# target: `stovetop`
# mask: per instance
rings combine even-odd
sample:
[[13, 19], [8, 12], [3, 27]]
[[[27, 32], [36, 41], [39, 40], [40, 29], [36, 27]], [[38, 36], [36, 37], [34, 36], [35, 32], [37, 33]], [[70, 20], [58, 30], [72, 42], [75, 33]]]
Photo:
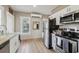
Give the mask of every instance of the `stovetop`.
[[71, 40], [79, 40], [79, 33], [69, 32], [62, 32], [61, 36], [60, 34], [56, 34], [56, 36], [58, 36]]

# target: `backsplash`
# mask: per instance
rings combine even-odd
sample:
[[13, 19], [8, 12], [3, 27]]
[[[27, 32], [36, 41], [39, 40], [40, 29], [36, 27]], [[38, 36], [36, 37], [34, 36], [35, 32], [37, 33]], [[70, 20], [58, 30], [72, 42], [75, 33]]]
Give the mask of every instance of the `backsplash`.
[[79, 23], [72, 23], [68, 24], [64, 24], [61, 26], [59, 27], [62, 28], [75, 28], [79, 29]]

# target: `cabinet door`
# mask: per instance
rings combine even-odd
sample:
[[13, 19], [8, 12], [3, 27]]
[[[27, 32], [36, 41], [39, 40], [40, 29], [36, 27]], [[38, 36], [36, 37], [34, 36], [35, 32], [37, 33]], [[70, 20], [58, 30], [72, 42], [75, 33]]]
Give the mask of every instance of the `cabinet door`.
[[76, 11], [78, 11], [79, 9], [79, 5], [72, 5], [71, 7], [70, 5], [71, 12]]
[[16, 51], [15, 48], [16, 50], [15, 45], [16, 43], [14, 42], [16, 42], [15, 39], [16, 38], [12, 38], [11, 40], [10, 38], [10, 53], [14, 53]]
[[57, 12], [55, 15], [56, 21], [56, 25], [61, 25], [60, 22], [60, 16], [61, 16], [60, 12]]
[[20, 45], [19, 36], [20, 35], [16, 35], [15, 38], [15, 45], [16, 51], [18, 49]]
[[63, 11], [63, 14], [65, 14], [73, 12], [79, 10], [79, 5], [73, 5], [69, 6], [65, 8], [61, 11]]
[[52, 34], [52, 46], [55, 51], [56, 48], [56, 38], [55, 34]]
[[10, 41], [10, 53], [15, 53], [19, 47], [20, 43], [18, 35], [14, 36]]

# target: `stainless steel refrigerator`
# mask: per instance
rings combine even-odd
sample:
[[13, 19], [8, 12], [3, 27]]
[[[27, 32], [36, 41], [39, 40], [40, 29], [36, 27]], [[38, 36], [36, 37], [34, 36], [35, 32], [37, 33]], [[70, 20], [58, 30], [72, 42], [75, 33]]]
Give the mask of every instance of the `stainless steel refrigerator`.
[[52, 19], [50, 20], [51, 19], [48, 20], [43, 22], [43, 32], [44, 36], [43, 37], [45, 46], [50, 49], [53, 48], [52, 45], [52, 35], [53, 31], [57, 30], [59, 27], [60, 26], [56, 25], [56, 19]]
[[48, 21], [44, 21], [43, 24], [43, 40], [44, 44], [48, 49], [49, 47], [49, 22]]

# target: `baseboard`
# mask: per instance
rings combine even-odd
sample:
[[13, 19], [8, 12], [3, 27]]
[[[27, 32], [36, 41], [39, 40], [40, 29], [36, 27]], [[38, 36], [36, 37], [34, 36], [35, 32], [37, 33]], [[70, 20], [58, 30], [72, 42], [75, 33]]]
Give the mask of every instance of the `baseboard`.
[[21, 38], [21, 40], [25, 40], [32, 39], [41, 39], [43, 37], [30, 37], [28, 38]]

